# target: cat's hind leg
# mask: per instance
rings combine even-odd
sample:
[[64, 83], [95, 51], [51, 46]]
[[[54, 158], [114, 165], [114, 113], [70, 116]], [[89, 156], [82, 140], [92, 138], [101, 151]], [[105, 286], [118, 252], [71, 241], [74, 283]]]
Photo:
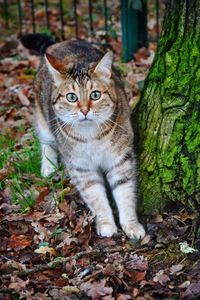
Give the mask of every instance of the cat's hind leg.
[[49, 176], [57, 169], [58, 165], [57, 152], [53, 147], [52, 145], [41, 143], [42, 156], [41, 165], [41, 174], [43, 177], [47, 177]]
[[41, 147], [41, 174], [44, 178], [49, 176], [57, 169], [58, 165], [58, 153], [57, 151], [55, 139], [47, 125], [45, 121], [41, 119], [40, 118], [37, 122], [36, 130], [40, 141]]

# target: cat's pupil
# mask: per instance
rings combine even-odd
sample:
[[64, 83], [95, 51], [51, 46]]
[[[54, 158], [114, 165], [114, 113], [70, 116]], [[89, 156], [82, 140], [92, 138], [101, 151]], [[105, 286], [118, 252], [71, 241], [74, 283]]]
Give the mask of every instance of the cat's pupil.
[[101, 96], [101, 92], [99, 91], [93, 91], [90, 95], [90, 99], [93, 100], [99, 100]]
[[70, 102], [76, 102], [78, 99], [77, 95], [74, 93], [68, 93], [66, 96], [67, 100]]

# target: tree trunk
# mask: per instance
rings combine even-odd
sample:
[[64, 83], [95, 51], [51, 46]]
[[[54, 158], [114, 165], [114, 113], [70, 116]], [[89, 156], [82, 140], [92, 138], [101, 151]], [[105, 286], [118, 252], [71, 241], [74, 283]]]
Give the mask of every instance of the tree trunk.
[[162, 210], [169, 201], [179, 201], [197, 211], [200, 207], [200, 79], [199, 57], [200, 49], [200, 0], [182, 0], [178, 1], [172, 0], [167, 4], [165, 21], [163, 25], [163, 29], [155, 59], [149, 74], [146, 80], [144, 91], [137, 109], [133, 115], [134, 122], [136, 127], [136, 146], [138, 147], [139, 169], [139, 195], [142, 205], [142, 209], [145, 214], [151, 214]]

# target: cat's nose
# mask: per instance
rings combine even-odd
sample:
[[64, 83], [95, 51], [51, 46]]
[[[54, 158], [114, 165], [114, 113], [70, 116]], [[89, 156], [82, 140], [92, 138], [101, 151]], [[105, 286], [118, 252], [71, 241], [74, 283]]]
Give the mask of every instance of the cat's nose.
[[88, 114], [89, 110], [90, 109], [86, 107], [82, 107], [80, 110], [83, 114], [84, 115], [86, 116]]

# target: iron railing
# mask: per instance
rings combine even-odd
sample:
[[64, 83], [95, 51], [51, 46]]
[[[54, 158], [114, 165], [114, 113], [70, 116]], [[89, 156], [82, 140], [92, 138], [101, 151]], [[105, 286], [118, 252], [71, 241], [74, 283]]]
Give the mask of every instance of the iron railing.
[[[86, 38], [92, 41], [108, 44], [111, 37], [113, 38], [113, 32], [122, 40], [123, 57], [126, 62], [133, 57], [133, 53], [141, 46], [147, 46], [149, 38], [147, 28], [148, 9], [154, 6], [154, 10], [156, 22], [156, 34], [155, 39], [158, 40], [159, 36], [159, 20], [160, 16], [159, 7], [163, 0], [137, 0], [136, 2], [141, 4], [140, 8], [135, 7], [134, 0], [123, 0], [119, 1], [109, 0], [78, 0], [1, 0], [0, 5], [0, 11], [2, 18], [0, 26], [2, 27], [4, 33], [10, 34], [14, 32], [20, 35], [26, 32], [40, 32], [53, 33], [60, 39], [67, 39], [72, 37], [81, 38]], [[113, 20], [114, 16], [120, 26], [113, 31], [114, 22]]]

